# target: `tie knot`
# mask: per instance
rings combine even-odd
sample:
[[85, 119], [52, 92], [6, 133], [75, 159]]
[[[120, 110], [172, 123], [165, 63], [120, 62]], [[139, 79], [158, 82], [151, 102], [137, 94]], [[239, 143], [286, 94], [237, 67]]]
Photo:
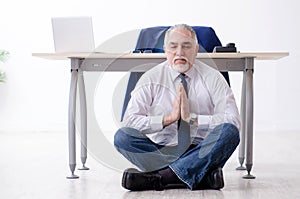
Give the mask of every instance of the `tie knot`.
[[187, 74], [181, 73], [179, 74], [180, 78], [185, 78], [187, 76], [185, 75]]
[[181, 80], [181, 82], [186, 81], [185, 78], [186, 78], [186, 74], [182, 73], [181, 74], [180, 72], [179, 77]]
[[180, 73], [179, 76], [180, 80], [181, 78], [181, 83], [186, 84], [186, 76], [187, 78], [186, 74], [182, 73]]

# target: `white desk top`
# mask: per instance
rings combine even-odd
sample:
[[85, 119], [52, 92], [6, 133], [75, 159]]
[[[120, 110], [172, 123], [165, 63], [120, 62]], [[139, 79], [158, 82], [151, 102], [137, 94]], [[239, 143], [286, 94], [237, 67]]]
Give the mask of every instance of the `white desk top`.
[[[122, 54], [104, 53], [73, 53], [69, 52], [71, 53], [32, 53], [32, 56], [48, 59], [55, 60], [63, 60], [71, 58], [83, 58], [114, 59], [120, 59], [124, 58], [129, 59], [137, 59], [141, 58], [141, 59], [145, 58], [154, 59], [159, 58], [159, 59], [163, 58], [167, 58], [166, 57], [164, 53], [126, 53]], [[242, 53], [238, 52], [240, 53], [198, 53], [197, 58], [209, 59], [209, 58], [213, 59], [230, 58], [236, 59], [243, 58], [249, 58], [253, 57], [257, 60], [274, 60], [282, 58], [287, 56], [290, 54], [287, 52], [250, 52], [246, 53], [242, 52]]]

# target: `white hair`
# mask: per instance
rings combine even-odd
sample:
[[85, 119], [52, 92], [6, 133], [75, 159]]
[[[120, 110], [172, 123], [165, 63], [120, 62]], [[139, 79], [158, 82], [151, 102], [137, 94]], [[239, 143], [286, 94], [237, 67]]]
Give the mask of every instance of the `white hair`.
[[166, 32], [164, 40], [164, 45], [166, 46], [169, 36], [170, 32], [174, 30], [183, 29], [190, 31], [191, 34], [193, 39], [194, 39], [196, 45], [197, 43], [198, 45], [198, 41], [197, 38], [196, 33], [192, 27], [186, 24], [177, 24], [169, 28]]

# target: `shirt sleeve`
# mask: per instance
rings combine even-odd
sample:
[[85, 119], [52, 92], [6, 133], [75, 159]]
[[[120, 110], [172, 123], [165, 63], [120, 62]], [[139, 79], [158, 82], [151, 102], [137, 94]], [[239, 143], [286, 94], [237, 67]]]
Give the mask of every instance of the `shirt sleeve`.
[[151, 94], [153, 89], [150, 84], [146, 85], [140, 86], [132, 92], [130, 101], [129, 101], [125, 115], [123, 124], [125, 125], [123, 126], [134, 128], [140, 131], [145, 134], [148, 134], [155, 133], [163, 129], [163, 123], [162, 125], [164, 113], [157, 113], [154, 115], [152, 115], [150, 109], [151, 111], [152, 98]]
[[212, 129], [219, 125], [223, 123], [230, 123], [236, 126], [240, 130], [241, 126], [241, 122], [239, 113], [233, 93], [231, 89], [228, 85], [225, 79], [219, 73], [214, 76], [208, 77], [207, 82], [208, 91], [209, 91], [213, 105], [213, 115], [198, 115], [198, 128], [203, 130], [207, 129]]

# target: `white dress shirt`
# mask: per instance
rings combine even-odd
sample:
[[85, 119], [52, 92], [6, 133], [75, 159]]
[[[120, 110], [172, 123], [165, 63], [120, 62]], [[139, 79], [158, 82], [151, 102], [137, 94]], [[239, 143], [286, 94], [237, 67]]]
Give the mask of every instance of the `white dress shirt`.
[[[168, 146], [173, 146], [177, 145], [178, 134], [177, 122], [163, 128], [163, 116], [167, 114], [171, 113], [173, 102], [175, 98], [178, 87], [180, 83], [179, 73], [172, 69], [168, 62], [166, 61], [148, 71], [142, 76], [131, 94], [131, 98], [128, 104], [124, 119], [124, 126], [134, 128], [140, 131], [148, 137], [155, 143]], [[196, 61], [192, 68], [186, 73], [186, 78], [188, 85], [188, 96], [190, 112], [198, 115], [198, 126], [190, 125], [191, 141], [195, 144], [206, 137], [210, 130], [222, 123], [229, 123], [233, 124], [240, 130], [241, 122], [234, 96], [231, 89], [220, 72], [203, 63]]]

